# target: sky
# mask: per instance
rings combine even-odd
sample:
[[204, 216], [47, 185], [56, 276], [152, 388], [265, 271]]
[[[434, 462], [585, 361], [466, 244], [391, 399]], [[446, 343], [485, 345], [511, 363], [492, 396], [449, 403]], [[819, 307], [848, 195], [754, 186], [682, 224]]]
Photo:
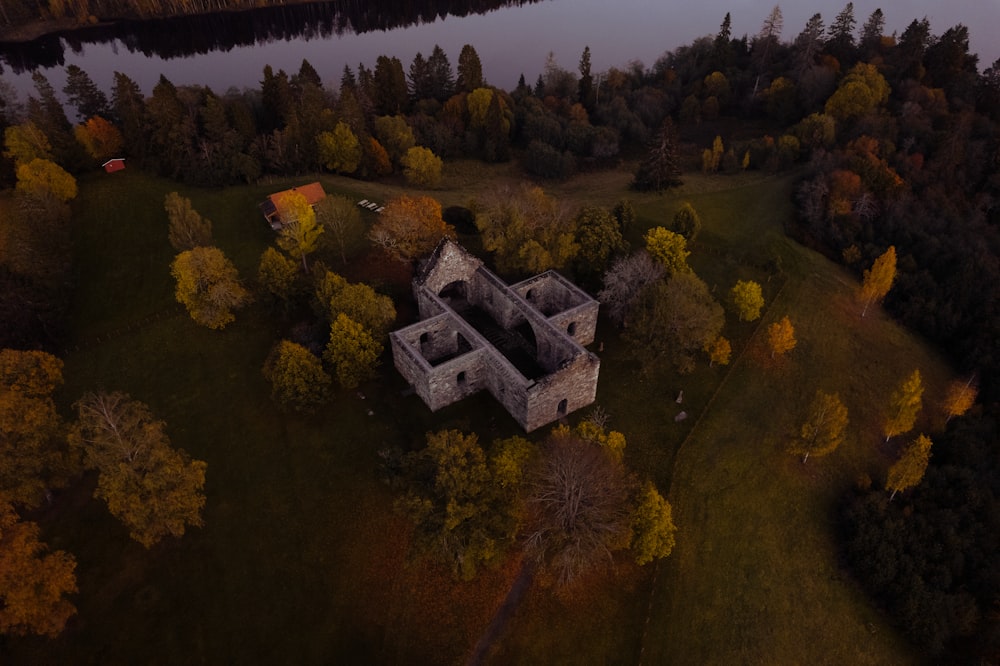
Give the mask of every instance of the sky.
[[[442, 46], [455, 67], [462, 44], [472, 44], [479, 54], [487, 81], [507, 90], [514, 88], [521, 73], [532, 84], [543, 69], [550, 50], [561, 67], [575, 72], [584, 47], [590, 46], [593, 72], [625, 67], [636, 59], [648, 67], [666, 52], [703, 35], [715, 35], [727, 11], [731, 13], [733, 37], [755, 34], [774, 5], [772, 0], [701, 0], [697, 3], [654, 0], [545, 0], [539, 3], [497, 10], [483, 15], [452, 17], [397, 30], [288, 42], [276, 42], [193, 57], [164, 60], [131, 53], [119, 43], [86, 46], [80, 55], [67, 51], [66, 64], [78, 64], [106, 91], [110, 90], [114, 71], [121, 71], [136, 80], [147, 94], [162, 73], [175, 84], [204, 84], [221, 93], [232, 87], [257, 87], [265, 64], [294, 72], [303, 58], [308, 59], [326, 82], [337, 84], [345, 64], [373, 66], [379, 54], [398, 56], [407, 69], [417, 51], [428, 55], [436, 43]], [[1000, 0], [898, 0], [890, 6], [885, 2], [886, 34], [901, 33], [914, 18], [928, 17], [935, 35], [960, 22], [970, 28], [970, 48], [980, 55], [980, 72], [1000, 57]], [[782, 9], [784, 21], [783, 41], [792, 41], [813, 14], [819, 12], [828, 26], [845, 5], [841, 1], [786, 4]], [[859, 30], [879, 2], [863, 0], [853, 3]], [[31, 90], [30, 75], [13, 76], [9, 72], [2, 76], [24, 95]], [[43, 71], [58, 91], [66, 80], [62, 67]]]

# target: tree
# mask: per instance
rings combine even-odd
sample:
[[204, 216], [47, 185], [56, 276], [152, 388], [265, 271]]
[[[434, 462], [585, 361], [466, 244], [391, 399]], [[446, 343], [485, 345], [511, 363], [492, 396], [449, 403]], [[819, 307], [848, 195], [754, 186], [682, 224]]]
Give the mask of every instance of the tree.
[[204, 218], [193, 208], [189, 199], [181, 196], [176, 192], [172, 192], [165, 196], [164, 207], [168, 215], [169, 225], [168, 235], [171, 246], [179, 252], [192, 249], [196, 247], [203, 247], [212, 245], [212, 224], [210, 220]]
[[380, 116], [375, 119], [375, 135], [380, 143], [384, 147], [393, 163], [398, 163], [416, 143], [412, 129], [403, 116], [394, 115], [392, 116]]
[[431, 96], [440, 102], [444, 102], [453, 95], [455, 83], [451, 65], [446, 54], [439, 45], [435, 45], [427, 61], [429, 76], [429, 84]]
[[702, 349], [708, 354], [710, 361], [710, 367], [716, 363], [723, 365], [728, 365], [732, 351], [730, 341], [723, 336], [719, 336], [705, 345]]
[[756, 97], [759, 87], [761, 76], [766, 74], [769, 68], [773, 54], [780, 45], [780, 37], [783, 27], [783, 16], [779, 5], [775, 5], [764, 21], [761, 29], [753, 42], [753, 56], [758, 68], [758, 72], [753, 89], [753, 96]]
[[714, 173], [718, 171], [721, 164], [724, 153], [724, 145], [721, 136], [717, 135], [713, 141], [713, 145], [711, 149], [704, 149], [702, 156], [702, 168], [705, 173]]
[[367, 329], [341, 312], [331, 324], [330, 338], [323, 357], [333, 368], [338, 382], [343, 388], [352, 389], [356, 387], [362, 382], [373, 377], [383, 349], [382, 344], [375, 339]]
[[499, 271], [507, 273], [539, 273], [550, 268], [562, 268], [575, 258], [579, 250], [575, 237], [575, 217], [556, 199], [546, 194], [541, 188], [524, 184], [516, 188], [507, 186], [496, 187], [474, 201], [473, 208], [476, 215], [475, 224], [481, 235], [484, 249], [494, 253]]
[[72, 462], [65, 448], [64, 425], [56, 409], [53, 394], [63, 383], [62, 361], [46, 352], [3, 349], [0, 353], [0, 497], [14, 504], [32, 509], [40, 505], [48, 489], [62, 484], [73, 468]]
[[512, 114], [500, 94], [493, 94], [490, 99], [482, 131], [483, 157], [487, 162], [504, 162], [510, 160], [510, 135], [512, 124], [511, 120]]
[[281, 340], [274, 346], [263, 367], [263, 374], [272, 386], [272, 398], [282, 406], [298, 412], [311, 413], [328, 400], [333, 379], [323, 369], [321, 360], [303, 346], [287, 340]]
[[409, 93], [412, 99], [416, 101], [432, 98], [430, 71], [428, 61], [423, 57], [422, 53], [418, 52], [411, 63], [407, 76]]
[[771, 358], [782, 355], [792, 350], [796, 346], [797, 342], [795, 338], [795, 330], [789, 318], [785, 315], [782, 319], [769, 325], [767, 331], [768, 341], [768, 345], [771, 351]]
[[144, 156], [148, 147], [148, 140], [146, 132], [147, 120], [147, 111], [145, 105], [145, 99], [137, 83], [125, 75], [115, 71], [112, 95], [112, 118], [120, 129], [125, 143], [129, 148], [130, 154], [140, 158]]
[[187, 527], [203, 525], [201, 513], [205, 503], [204, 486], [207, 463], [190, 458], [184, 450], [171, 448], [163, 422], [155, 418], [147, 405], [122, 392], [104, 393], [87, 393], [76, 404], [78, 419], [70, 433], [70, 443], [82, 451], [86, 466], [99, 472], [95, 496], [106, 501], [110, 512], [128, 528], [132, 538], [148, 548], [167, 536], [182, 537]]
[[748, 281], [738, 280], [731, 290], [730, 295], [738, 311], [740, 321], [754, 321], [759, 318], [764, 304], [761, 286], [756, 281]]
[[468, 111], [469, 125], [471, 128], [481, 129], [485, 126], [487, 114], [491, 102], [496, 95], [493, 89], [484, 87], [479, 87], [468, 93], [465, 99]]
[[386, 116], [403, 113], [406, 109], [408, 98], [408, 91], [405, 73], [400, 58], [381, 55], [377, 57], [373, 77], [375, 106], [379, 113]]
[[415, 186], [429, 188], [437, 187], [441, 182], [442, 160], [427, 148], [415, 146], [408, 149], [401, 161], [404, 171], [404, 175], [408, 183]]
[[629, 326], [624, 335], [632, 345], [635, 355], [647, 365], [655, 364], [664, 358], [671, 360], [681, 373], [693, 370], [694, 360], [693, 354], [718, 337], [724, 324], [724, 314], [722, 308], [712, 297], [706, 284], [691, 272], [675, 273], [665, 282], [653, 283], [644, 291], [629, 318]]
[[865, 60], [869, 60], [870, 56], [874, 55], [880, 49], [885, 25], [885, 19], [884, 14], [880, 8], [876, 8], [870, 16], [862, 28], [860, 39], [860, 46], [864, 52]]
[[476, 89], [484, 86], [484, 80], [482, 70], [482, 65], [478, 54], [473, 46], [467, 44], [462, 46], [458, 61], [456, 88], [461, 92], [471, 92]]
[[288, 258], [273, 247], [268, 246], [262, 254], [258, 266], [257, 279], [259, 283], [266, 291], [282, 301], [287, 301], [293, 293], [298, 272], [298, 266], [296, 262]]
[[72, 126], [67, 117], [62, 103], [48, 80], [40, 71], [36, 70], [31, 75], [38, 97], [29, 96], [27, 106], [27, 120], [31, 122], [43, 132], [51, 145], [55, 162], [71, 170], [81, 163], [81, 149], [72, 134]]
[[84, 123], [74, 127], [74, 134], [77, 140], [84, 148], [89, 155], [97, 161], [102, 163], [116, 156], [120, 156], [124, 143], [124, 139], [120, 131], [110, 122], [99, 116], [93, 116]]
[[488, 457], [475, 434], [464, 434], [456, 429], [427, 433], [427, 447], [406, 456], [401, 467], [407, 494], [397, 502], [397, 509], [406, 514], [415, 524], [415, 540], [418, 547], [439, 557], [451, 565], [456, 575], [469, 581], [481, 566], [498, 562], [506, 547], [512, 543], [519, 523], [519, 505], [517, 495], [522, 483], [523, 471], [533, 452], [533, 445], [522, 438], [516, 437], [494, 443], [494, 455]]
[[338, 173], [351, 174], [357, 170], [361, 162], [362, 154], [361, 144], [349, 125], [343, 122], [338, 122], [332, 132], [322, 132], [316, 137], [320, 162], [324, 168]]
[[673, 522], [671, 505], [660, 495], [652, 481], [646, 481], [641, 487], [638, 493], [637, 504], [632, 515], [632, 540], [630, 546], [637, 564], [642, 565], [669, 556], [675, 544], [676, 527]]
[[77, 592], [75, 571], [76, 563], [72, 555], [60, 550], [48, 552], [48, 546], [39, 540], [40, 529], [36, 523], [21, 521], [9, 503], [0, 498], [0, 634], [21, 635], [36, 634], [54, 637], [60, 634], [68, 620], [77, 610], [64, 596]]
[[591, 54], [589, 45], [584, 48], [579, 64], [579, 70], [580, 76], [578, 84], [578, 98], [581, 104], [589, 111], [593, 110], [596, 100], [593, 77], [591, 71]]
[[342, 263], [346, 264], [346, 253], [348, 245], [354, 245], [364, 237], [365, 227], [358, 208], [351, 199], [345, 196], [328, 195], [315, 206], [316, 217], [324, 230], [323, 239], [328, 245], [335, 246], [341, 257]]
[[921, 399], [924, 389], [921, 374], [918, 368], [902, 382], [893, 393], [890, 399], [883, 428], [887, 442], [891, 437], [907, 432], [913, 428], [922, 405]]
[[217, 247], [197, 247], [178, 254], [171, 265], [171, 272], [177, 283], [175, 293], [176, 300], [187, 308], [189, 314], [196, 322], [213, 329], [220, 329], [235, 320], [232, 310], [241, 308], [250, 302], [250, 295], [240, 283], [237, 269]]
[[597, 296], [610, 319], [620, 326], [626, 323], [628, 315], [641, 293], [650, 285], [660, 280], [665, 274], [664, 266], [652, 259], [647, 251], [640, 251], [629, 256], [617, 259], [603, 276], [603, 287]]
[[854, 16], [854, 9], [853, 2], [848, 2], [845, 7], [835, 18], [829, 29], [829, 38], [826, 44], [827, 51], [841, 62], [845, 64], [852, 60], [855, 53], [855, 41], [853, 33], [857, 22]]
[[52, 149], [49, 141], [45, 134], [33, 123], [26, 122], [18, 125], [12, 125], [4, 129], [4, 156], [10, 159], [17, 165], [29, 163], [36, 159], [53, 161]]
[[60, 202], [66, 202], [76, 197], [78, 192], [76, 180], [72, 176], [56, 163], [42, 159], [34, 159], [27, 163], [17, 165], [17, 191], [33, 198], [42, 200], [53, 198]]
[[824, 33], [824, 26], [821, 14], [815, 13], [807, 22], [806, 26], [794, 41], [793, 48], [796, 52], [795, 59], [796, 64], [795, 71], [799, 79], [808, 71], [815, 66], [816, 59], [822, 50], [824, 43], [823, 37]]
[[887, 101], [890, 90], [889, 84], [874, 65], [861, 62], [855, 65], [841, 81], [833, 95], [828, 99], [824, 107], [824, 112], [842, 122], [854, 120], [872, 111]]
[[441, 204], [432, 198], [424, 196], [418, 197], [411, 197], [403, 195], [388, 202], [379, 218], [370, 230], [369, 237], [373, 243], [384, 248], [389, 255], [398, 261], [403, 262], [411, 261], [433, 250], [442, 238], [455, 238], [455, 232], [452, 226], [443, 221]]
[[283, 212], [282, 217], [283, 224], [278, 233], [277, 244], [294, 258], [301, 260], [303, 272], [308, 272], [307, 256], [315, 251], [319, 245], [319, 238], [325, 229], [318, 223], [316, 214], [303, 195], [296, 191], [287, 191], [280, 194], [281, 200], [279, 207]]
[[947, 415], [946, 423], [956, 416], [961, 416], [967, 412], [975, 402], [978, 390], [973, 381], [972, 377], [968, 381], [964, 382], [957, 380], [951, 382], [948, 387], [943, 402], [944, 411]]
[[691, 271], [686, 261], [690, 253], [687, 249], [687, 240], [681, 234], [673, 232], [663, 227], [655, 227], [648, 230], [644, 236], [645, 247], [650, 256], [658, 262], [665, 268], [668, 275]]
[[925, 474], [931, 455], [932, 440], [921, 434], [904, 449], [900, 458], [889, 468], [886, 485], [886, 489], [891, 491], [890, 502], [899, 491], [904, 491], [919, 484]]
[[333, 289], [323, 289], [326, 300], [323, 304], [329, 320], [333, 321], [342, 313], [366, 329], [376, 338], [380, 339], [387, 334], [396, 317], [396, 312], [392, 299], [388, 296], [378, 293], [369, 285], [361, 283], [351, 283], [333, 274], [331, 279], [324, 282], [335, 285]]
[[[561, 432], [557, 430], [547, 441], [538, 464], [528, 474], [526, 503], [529, 518], [525, 531], [525, 548], [529, 555], [554, 575], [559, 583], [568, 583], [602, 563], [612, 564], [612, 552], [628, 547], [633, 538], [632, 521], [637, 518], [630, 504], [634, 481], [620, 461], [615, 460], [607, 449], [572, 434], [567, 429]], [[656, 544], [656, 531], [644, 535]]]
[[650, 148], [647, 156], [639, 166], [632, 183], [632, 188], [641, 191], [660, 191], [682, 184], [679, 160], [676, 131], [671, 119], [667, 117]]
[[700, 232], [702, 225], [700, 218], [696, 210], [689, 202], [685, 202], [677, 211], [673, 218], [672, 230], [684, 236], [687, 241], [693, 243]]
[[809, 456], [823, 456], [833, 452], [842, 443], [848, 422], [848, 411], [837, 393], [831, 394], [818, 390], [810, 406], [806, 420], [801, 427], [799, 435], [788, 447], [790, 453], [803, 456], [802, 463], [806, 462]]
[[896, 254], [894, 245], [890, 247], [874, 261], [871, 269], [864, 271], [862, 284], [858, 292], [858, 298], [864, 305], [861, 316], [864, 317], [870, 304], [879, 301], [884, 298], [891, 288], [896, 276]]
[[627, 243], [622, 236], [621, 229], [617, 221], [610, 212], [603, 208], [590, 206], [581, 210], [577, 217], [577, 239], [580, 249], [578, 255], [586, 270], [596, 272], [604, 270], [609, 260], [614, 254], [623, 252], [628, 249]]
[[107, 98], [86, 72], [76, 65], [68, 65], [66, 69], [66, 82], [63, 91], [70, 104], [75, 107], [81, 119], [85, 121], [97, 116], [104, 117], [109, 117], [110, 109]]

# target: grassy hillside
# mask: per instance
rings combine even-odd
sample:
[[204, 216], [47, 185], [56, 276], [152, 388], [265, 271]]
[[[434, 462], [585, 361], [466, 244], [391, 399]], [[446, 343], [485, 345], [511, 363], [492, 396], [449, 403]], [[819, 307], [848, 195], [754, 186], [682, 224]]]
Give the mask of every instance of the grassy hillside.
[[[380, 381], [339, 395], [323, 413], [306, 419], [275, 411], [259, 368], [280, 330], [259, 304], [237, 315], [237, 323], [219, 333], [197, 327], [173, 301], [163, 196], [177, 185], [132, 171], [84, 179], [76, 209], [79, 285], [65, 372], [64, 406], [91, 389], [128, 390], [166, 421], [173, 444], [208, 462], [206, 526], [145, 552], [90, 496], [91, 478], [72, 489], [43, 520], [44, 538], [78, 557], [79, 614], [58, 640], [18, 639], [0, 645], [12, 663], [461, 663], [518, 572], [516, 558], [470, 584], [456, 584], [446, 570], [408, 554], [408, 526], [392, 512], [393, 493], [378, 480], [378, 450], [421, 445], [425, 431], [447, 427], [478, 431], [483, 442], [516, 432], [516, 424], [486, 395], [431, 415], [387, 363]], [[790, 180], [749, 176], [714, 178], [691, 176], [683, 190], [663, 196], [627, 193], [628, 172], [588, 175], [545, 190], [568, 203], [612, 205], [621, 197], [633, 197], [641, 220], [631, 239], [636, 245], [645, 227], [664, 222], [685, 199], [693, 202], [706, 224], [690, 262], [721, 299], [738, 278], [764, 282], [768, 305], [763, 325], [788, 313], [796, 327], [800, 344], [787, 359], [773, 363], [761, 349], [759, 324], [728, 322], [725, 334], [734, 341], [734, 363], [728, 368], [703, 366], [690, 376], [642, 373], [614, 332], [603, 323], [597, 338], [605, 344], [597, 402], [611, 414], [610, 426], [627, 434], [627, 462], [669, 491], [680, 533], [674, 555], [657, 568], [618, 563], [616, 578], [599, 577], [565, 594], [532, 588], [492, 656], [493, 663], [901, 663], [914, 658], [836, 565], [829, 505], [843, 487], [865, 472], [879, 483], [894, 449], [879, 442], [877, 406], [904, 374], [920, 366], [933, 395], [948, 371], [920, 342], [876, 313], [861, 323], [850, 300], [852, 280], [831, 263], [785, 239], [780, 224], [789, 213]], [[261, 187], [181, 191], [213, 223], [217, 243], [249, 278], [272, 235], [256, 211], [256, 202], [286, 184], [278, 182]], [[850, 441], [832, 456], [803, 465], [781, 449], [817, 387], [839, 391], [852, 412]], [[479, 189], [513, 177], [508, 170], [449, 165], [445, 189], [434, 193], [446, 205], [465, 204]], [[383, 202], [403, 189], [329, 177], [326, 188]], [[394, 296], [405, 294], [406, 284], [390, 283]], [[673, 421], [681, 408], [690, 418]], [[684, 405], [673, 402], [683, 388]]]

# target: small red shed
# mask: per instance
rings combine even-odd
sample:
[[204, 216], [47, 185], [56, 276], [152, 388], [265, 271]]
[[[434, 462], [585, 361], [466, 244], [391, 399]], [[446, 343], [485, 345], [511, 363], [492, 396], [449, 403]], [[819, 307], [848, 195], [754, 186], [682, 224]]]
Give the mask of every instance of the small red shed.
[[125, 158], [114, 158], [107, 161], [102, 165], [104, 169], [107, 173], [111, 173], [125, 169]]

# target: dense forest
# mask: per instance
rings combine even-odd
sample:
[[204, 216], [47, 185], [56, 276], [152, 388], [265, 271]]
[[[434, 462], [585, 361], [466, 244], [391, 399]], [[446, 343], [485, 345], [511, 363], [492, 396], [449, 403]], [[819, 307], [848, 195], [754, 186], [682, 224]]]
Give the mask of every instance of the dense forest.
[[[384, 55], [373, 64], [345, 64], [338, 88], [329, 90], [306, 60], [297, 72], [263, 70], [260, 88], [221, 95], [203, 86], [177, 86], [162, 77], [148, 98], [130, 78], [117, 72], [113, 91], [100, 91], [85, 72], [70, 67], [65, 94], [81, 123], [74, 124], [44, 76], [35, 74], [36, 93], [23, 106], [6, 94], [0, 107], [6, 149], [1, 174], [5, 187], [15, 184], [15, 165], [42, 159], [75, 174], [123, 153], [141, 167], [189, 184], [217, 186], [256, 181], [266, 174], [301, 174], [326, 170], [362, 179], [411, 178], [433, 186], [433, 160], [415, 163], [411, 149], [421, 147], [425, 158], [475, 158], [490, 162], [516, 161], [529, 179], [558, 179], [641, 159], [637, 187], [669, 187], [677, 177], [650, 177], [649, 168], [726, 173], [794, 170], [801, 178], [796, 190], [797, 219], [787, 233], [860, 273], [891, 246], [898, 256], [898, 277], [884, 304], [890, 313], [937, 345], [979, 389], [981, 406], [953, 421], [937, 445], [924, 481], [912, 494], [893, 502], [861, 483], [841, 506], [845, 558], [861, 581], [916, 641], [932, 650], [996, 656], [1000, 640], [995, 604], [1000, 596], [998, 553], [1000, 478], [996, 465], [1000, 356], [1000, 61], [981, 71], [977, 56], [969, 51], [968, 27], [957, 25], [935, 36], [926, 19], [913, 20], [901, 35], [885, 35], [881, 9], [860, 24], [850, 4], [827, 25], [818, 13], [789, 39], [776, 6], [756, 35], [735, 37], [727, 14], [718, 33], [667, 53], [652, 65], [592, 72], [588, 47], [572, 71], [550, 58], [538, 78], [505, 92], [486, 83], [474, 45], [464, 46], [455, 63], [439, 47], [407, 64]], [[57, 349], [72, 276], [67, 204], [34, 202], [36, 225], [14, 240], [0, 270], [0, 347]], [[154, 15], [199, 9], [197, 4], [95, 2], [49, 3], [50, 15]], [[26, 17], [7, 6], [8, 23]], [[212, 3], [213, 10], [235, 3]]]

